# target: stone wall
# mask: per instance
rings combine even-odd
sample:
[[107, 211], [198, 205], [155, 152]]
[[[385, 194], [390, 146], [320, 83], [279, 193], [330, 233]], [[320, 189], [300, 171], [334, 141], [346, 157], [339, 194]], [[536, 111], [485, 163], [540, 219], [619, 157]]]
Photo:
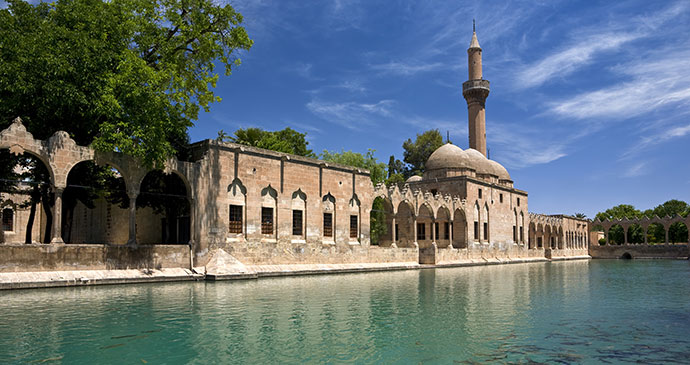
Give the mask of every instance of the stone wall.
[[589, 253], [592, 258], [605, 259], [617, 259], [622, 258], [626, 253], [630, 255], [630, 258], [656, 258], [687, 259], [689, 255], [688, 244], [679, 244], [677, 245], [612, 245], [606, 246], [592, 245], [589, 249]]
[[75, 270], [147, 269], [176, 268], [189, 268], [189, 247], [185, 245], [167, 245], [141, 246], [135, 248], [124, 246], [64, 244], [38, 245], [20, 245], [9, 244], [0, 246], [0, 272], [62, 271]]

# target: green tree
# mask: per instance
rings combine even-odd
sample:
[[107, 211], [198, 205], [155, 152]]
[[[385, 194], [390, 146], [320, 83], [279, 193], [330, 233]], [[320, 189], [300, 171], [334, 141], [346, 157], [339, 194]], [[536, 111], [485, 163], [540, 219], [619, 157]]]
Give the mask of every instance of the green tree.
[[[661, 217], [671, 216], [672, 217], [676, 215], [687, 216], [687, 212], [690, 208], [690, 205], [683, 201], [674, 199], [665, 202], [657, 206], [648, 212], [650, 217], [656, 216]], [[688, 228], [684, 223], [676, 222], [669, 227], [669, 240], [671, 243], [688, 242]], [[653, 227], [656, 229], [651, 233], [654, 235], [655, 241], [665, 242], [665, 233], [661, 227]], [[663, 240], [659, 239], [663, 236]]]
[[409, 165], [404, 174], [405, 178], [407, 178], [413, 175], [420, 175], [424, 172], [425, 164], [429, 157], [435, 150], [443, 145], [443, 138], [438, 129], [433, 129], [417, 135], [414, 142], [410, 139], [404, 142], [402, 146], [404, 150], [403, 155], [403, 161]]
[[582, 213], [575, 213], [574, 217], [577, 218], [581, 219], [585, 219], [587, 218], [586, 214]]
[[[374, 155], [375, 150], [369, 149], [364, 155], [350, 151], [332, 152], [325, 150], [319, 157], [323, 160], [350, 166], [369, 170], [371, 180], [374, 185], [385, 182], [387, 174], [385, 164], [378, 162]], [[378, 245], [380, 237], [387, 233], [387, 229], [384, 202], [380, 199], [375, 199], [373, 203], [370, 215], [370, 237], [372, 245]]]
[[278, 131], [266, 131], [260, 128], [253, 128], [239, 129], [235, 131], [233, 136], [229, 136], [222, 130], [218, 132], [218, 140], [225, 140], [240, 144], [286, 153], [309, 157], [316, 157], [312, 150], [308, 148], [309, 143], [306, 139], [306, 133], [300, 133], [288, 127]]
[[[597, 213], [596, 219], [603, 220], [624, 219], [628, 218], [633, 219], [642, 217], [642, 213], [633, 206], [631, 205], [622, 204], [613, 207], [603, 212]], [[609, 244], [623, 244], [625, 241], [625, 230], [619, 225], [614, 225], [609, 231]], [[633, 232], [633, 234], [638, 235], [642, 234], [641, 230], [638, 232]], [[639, 237], [635, 236], [636, 241]]]
[[163, 0], [60, 0], [50, 3], [43, 2], [33, 5], [21, 0], [7, 0], [8, 7], [0, 11], [0, 90], [0, 129], [19, 115], [36, 138], [45, 139], [58, 130], [66, 130], [80, 145], [92, 144], [97, 149], [107, 151], [117, 150], [138, 158], [147, 166], [155, 166], [172, 156], [187, 142], [187, 130], [197, 118], [201, 109], [208, 110], [210, 103], [221, 100], [213, 92], [219, 78], [216, 67], [220, 65], [228, 76], [234, 66], [239, 65], [238, 51], [250, 49], [252, 42], [241, 24], [244, 18], [229, 5], [222, 5], [211, 0], [185, 1]]

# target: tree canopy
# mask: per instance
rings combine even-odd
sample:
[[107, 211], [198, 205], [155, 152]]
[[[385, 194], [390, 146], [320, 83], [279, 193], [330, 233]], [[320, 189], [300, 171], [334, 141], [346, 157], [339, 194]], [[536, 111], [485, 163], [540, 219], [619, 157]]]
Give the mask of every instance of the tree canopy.
[[403, 155], [403, 160], [410, 166], [404, 171], [405, 178], [414, 175], [421, 175], [424, 171], [426, 162], [430, 156], [435, 150], [443, 145], [443, 138], [438, 129], [433, 129], [417, 135], [414, 142], [410, 139], [404, 142], [402, 146], [404, 150]]
[[107, 151], [117, 150], [138, 158], [148, 166], [154, 166], [175, 154], [187, 141], [187, 130], [197, 118], [201, 108], [208, 110], [210, 103], [221, 100], [213, 92], [219, 77], [215, 67], [220, 66], [228, 76], [233, 66], [239, 65], [238, 51], [248, 49], [253, 45], [242, 25], [243, 17], [229, 5], [222, 5], [212, 0], [185, 1], [165, 0], [60, 0], [51, 3], [43, 2], [33, 5], [23, 0], [7, 0], [8, 8], [0, 10], [0, 60], [3, 70], [0, 75], [0, 128], [4, 128], [14, 117], [21, 116], [30, 131], [39, 139], [45, 139], [58, 130], [65, 130], [81, 145], [93, 144], [96, 149]]
[[[618, 205], [597, 214], [596, 219], [604, 220], [625, 219], [637, 219], [645, 217], [652, 218], [679, 215], [686, 217], [690, 211], [690, 205], [683, 201], [673, 199], [665, 202], [653, 208], [642, 211], [638, 210], [634, 206], [625, 204]], [[672, 242], [687, 242], [688, 238], [688, 227], [681, 223], [674, 223], [669, 229], [669, 240]], [[664, 227], [658, 224], [651, 224], [646, 234], [648, 243], [661, 243], [665, 242], [665, 234]], [[645, 231], [638, 225], [632, 225], [628, 231], [628, 237], [627, 241], [631, 243], [640, 243], [644, 242]], [[622, 244], [625, 240], [625, 231], [620, 225], [616, 225], [609, 230], [609, 243]]]
[[378, 162], [378, 161], [374, 155], [375, 150], [369, 149], [363, 156], [363, 154], [350, 151], [332, 152], [324, 150], [323, 153], [318, 157], [323, 160], [368, 170], [370, 171], [370, 177], [374, 186], [385, 181], [387, 173], [386, 172], [386, 164]]
[[279, 131], [267, 131], [260, 128], [253, 128], [239, 129], [235, 131], [233, 136], [229, 136], [222, 130], [218, 132], [218, 139], [265, 149], [308, 157], [316, 157], [312, 150], [307, 147], [309, 143], [306, 139], [306, 133], [300, 133], [288, 127]]

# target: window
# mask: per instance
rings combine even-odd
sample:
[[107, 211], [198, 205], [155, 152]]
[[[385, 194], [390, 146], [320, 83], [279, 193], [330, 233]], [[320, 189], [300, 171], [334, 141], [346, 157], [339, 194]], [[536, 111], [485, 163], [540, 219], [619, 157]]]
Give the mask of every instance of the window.
[[301, 210], [293, 210], [292, 232], [293, 235], [297, 236], [301, 236], [303, 233], [303, 211]]
[[482, 188], [478, 189], [478, 198], [481, 199], [482, 197], [482, 189], [480, 189]]
[[475, 221], [474, 224], [474, 238], [475, 240], [479, 240], [479, 222]]
[[520, 198], [517, 198], [517, 205], [519, 208], [520, 204]]
[[484, 232], [484, 240], [488, 240], [488, 222], [484, 222], [483, 224]]
[[323, 233], [325, 237], [333, 237], [333, 218], [332, 213], [323, 213]]
[[395, 225], [395, 239], [398, 240], [399, 238], [399, 227], [397, 223]]
[[436, 195], [437, 193], [437, 189], [431, 189], [431, 191], [430, 191], [432, 195]]
[[261, 226], [261, 230], [262, 234], [273, 234], [273, 208], [267, 207], [262, 207]]
[[519, 228], [520, 242], [524, 242], [524, 231], [522, 226], [520, 227]]
[[2, 210], [2, 219], [3, 231], [10, 232], [14, 230], [13, 225], [14, 227], [14, 212], [11, 208], [7, 208]]
[[243, 233], [243, 229], [242, 225], [243, 219], [243, 207], [236, 205], [230, 205], [229, 212], [229, 233], [239, 234]]
[[517, 227], [515, 226], [513, 226], [513, 241], [516, 242], [517, 242]]
[[438, 240], [440, 239], [439, 232], [440, 223], [436, 222], [434, 224], [435, 235], [435, 239]]
[[417, 223], [417, 240], [425, 240], [426, 238], [425, 228], [425, 224], [423, 223]]
[[503, 194], [501, 194], [503, 193], [499, 194], [499, 202], [502, 203], [503, 203]]
[[444, 239], [450, 239], [450, 224], [449, 222], [445, 222], [444, 225]]
[[357, 238], [358, 236], [358, 216], [356, 215], [351, 215], [350, 218], [350, 238]]

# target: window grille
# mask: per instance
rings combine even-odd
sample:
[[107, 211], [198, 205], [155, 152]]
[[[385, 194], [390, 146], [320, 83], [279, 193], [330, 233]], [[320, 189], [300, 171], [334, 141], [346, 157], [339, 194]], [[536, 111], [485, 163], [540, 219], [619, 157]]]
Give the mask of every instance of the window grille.
[[323, 213], [323, 228], [324, 236], [327, 237], [333, 237], [333, 222], [332, 213]]
[[230, 205], [229, 212], [229, 233], [239, 234], [243, 233], [243, 207], [236, 205]]
[[488, 240], [488, 223], [486, 222], [485, 221], [483, 225], [484, 231], [484, 240]]
[[303, 211], [301, 210], [293, 210], [293, 211], [292, 234], [296, 236], [301, 236], [303, 233]]
[[273, 208], [262, 207], [261, 226], [261, 230], [262, 234], [273, 234]]
[[444, 239], [450, 239], [450, 224], [449, 222], [445, 222], [444, 225]]
[[356, 215], [351, 215], [350, 218], [350, 238], [357, 238], [358, 236], [358, 216]]

